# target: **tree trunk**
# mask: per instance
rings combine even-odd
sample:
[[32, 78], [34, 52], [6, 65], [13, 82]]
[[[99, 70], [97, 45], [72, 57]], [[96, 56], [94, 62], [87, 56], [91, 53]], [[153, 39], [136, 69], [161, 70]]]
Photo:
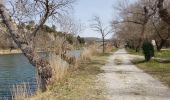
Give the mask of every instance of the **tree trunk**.
[[136, 52], [139, 52], [140, 48], [139, 50], [139, 46], [138, 45], [135, 49]]
[[161, 39], [160, 44], [157, 42], [156, 43], [158, 53], [159, 52], [160, 52], [163, 46], [165, 45], [166, 41], [166, 40]]
[[20, 48], [23, 53], [28, 59], [30, 63], [34, 66], [36, 66], [36, 67], [38, 71], [38, 73], [42, 81], [42, 83], [41, 83], [44, 89], [46, 89], [46, 85], [48, 84], [50, 79], [52, 76], [52, 69], [48, 61], [41, 59], [40, 58], [36, 53], [33, 48], [34, 46], [32, 45], [34, 45], [33, 41], [33, 37], [31, 37], [30, 42], [26, 41], [22, 36], [22, 34], [18, 32], [17, 26], [15, 25], [14, 24], [11, 19], [4, 5], [2, 4], [0, 4], [0, 13], [3, 20], [3, 22], [6, 26], [12, 38], [17, 45], [19, 49]]
[[118, 43], [115, 43], [114, 45], [117, 49], [118, 47]]
[[102, 37], [102, 43], [103, 49], [103, 53], [105, 53], [105, 39], [106, 38]]
[[139, 49], [143, 44], [144, 39], [146, 39], [145, 30], [145, 28], [146, 24], [144, 24], [143, 26], [142, 24], [142, 29], [141, 36], [139, 40]]
[[170, 12], [169, 14], [167, 8], [165, 8], [164, 9], [163, 4], [165, 0], [158, 0], [158, 2], [157, 6], [159, 11], [158, 12], [161, 19], [165, 22], [170, 25]]
[[145, 14], [143, 23], [142, 24], [142, 28], [140, 36], [138, 48], [140, 49], [143, 44], [144, 40], [147, 39], [146, 35], [145, 34], [146, 24], [148, 23], [149, 17], [148, 13], [148, 9], [144, 6], [144, 10]]
[[159, 51], [158, 47], [159, 45], [157, 41], [155, 39], [156, 47], [157, 51]]

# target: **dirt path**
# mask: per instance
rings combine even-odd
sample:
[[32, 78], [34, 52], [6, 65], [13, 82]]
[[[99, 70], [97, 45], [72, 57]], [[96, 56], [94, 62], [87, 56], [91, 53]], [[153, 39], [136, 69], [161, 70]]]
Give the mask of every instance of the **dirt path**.
[[161, 82], [149, 75], [145, 73], [130, 62], [130, 57], [124, 49], [120, 49], [111, 56], [109, 57], [108, 62], [105, 66], [102, 67], [102, 69], [106, 72], [101, 75], [100, 80], [102, 80], [106, 86], [107, 90], [106, 95], [109, 100], [170, 100], [170, 89], [162, 84]]

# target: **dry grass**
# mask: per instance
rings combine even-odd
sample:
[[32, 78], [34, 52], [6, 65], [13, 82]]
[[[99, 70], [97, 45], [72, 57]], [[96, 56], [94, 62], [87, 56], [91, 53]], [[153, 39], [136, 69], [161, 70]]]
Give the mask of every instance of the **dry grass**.
[[113, 50], [114, 50], [112, 45], [110, 44], [108, 45], [106, 45], [106, 47], [105, 51], [108, 52], [113, 52]]
[[43, 93], [41, 91], [35, 92], [37, 93], [33, 96], [29, 98], [19, 99], [16, 100], [56, 100], [54, 94], [48, 90], [47, 91]]
[[78, 69], [80, 64], [81, 60], [80, 58], [75, 58], [75, 62], [72, 66], [73, 69]]
[[[39, 91], [38, 90], [35, 94], [35, 96], [34, 96], [31, 94], [30, 95], [31, 91], [29, 90], [30, 88], [31, 87], [27, 84], [23, 83], [23, 84], [13, 86], [13, 88], [11, 90], [13, 97], [14, 95], [13, 100], [47, 100], [47, 96], [48, 94], [48, 100], [55, 100], [53, 96], [53, 95], [50, 94], [52, 93], [47, 90], [47, 92], [43, 93]], [[61, 59], [60, 57], [55, 55], [56, 54], [50, 54], [49, 61], [53, 69], [53, 75], [51, 81], [51, 85], [52, 85], [60, 81], [61, 81], [66, 78], [68, 74], [69, 76], [68, 68], [69, 70], [69, 64]], [[34, 97], [29, 98], [30, 96]], [[45, 98], [46, 98], [46, 99], [42, 99]], [[38, 82], [40, 81], [36, 81]], [[38, 84], [40, 83], [36, 83]]]
[[106, 100], [105, 96], [103, 90], [104, 92], [104, 84], [98, 80], [97, 79], [98, 75], [104, 72], [99, 68], [101, 67], [104, 65], [105, 65], [107, 58], [108, 54], [107, 56], [103, 55], [101, 56], [95, 56], [90, 60], [86, 61], [82, 61], [79, 67], [79, 70], [73, 72], [69, 78], [63, 83], [59, 83], [52, 87], [51, 86], [51, 91], [53, 91], [53, 94], [54, 92], [56, 97], [55, 100]]
[[[99, 69], [105, 64], [106, 60], [106, 57], [110, 55], [111, 54], [103, 55], [105, 54], [96, 56], [98, 52], [97, 50], [97, 46], [92, 45], [94, 46], [89, 46], [87, 50], [86, 48], [84, 52], [81, 56], [86, 57], [83, 59], [78, 59], [74, 60], [77, 62], [75, 64], [71, 66], [66, 62], [61, 59], [60, 58], [60, 57], [53, 54], [50, 54], [49, 61], [53, 68], [53, 76], [52, 80], [53, 82], [52, 84], [48, 86], [48, 90], [45, 92], [37, 91], [33, 96], [28, 98], [28, 96], [26, 95], [17, 96], [17, 93], [16, 95], [17, 99], [14, 100], [105, 100], [105, 98], [103, 92], [103, 87], [101, 82], [99, 85], [99, 82], [96, 83], [97, 75], [103, 72]], [[79, 69], [77, 70], [71, 70], [73, 69]]]
[[86, 48], [85, 48], [82, 53], [81, 55], [81, 59], [84, 60], [88, 60], [92, 59], [92, 53], [90, 49]]
[[31, 91], [29, 85], [30, 84], [23, 83], [21, 84], [13, 85], [12, 89], [11, 90], [11, 91], [13, 98], [11, 99], [16, 100], [24, 100], [24, 99], [29, 97], [31, 95]]
[[[52, 92], [48, 89], [46, 92], [36, 91], [37, 92], [33, 94], [35, 95], [31, 95], [31, 96], [26, 93], [27, 94], [20, 92], [19, 94], [15, 94], [17, 95], [13, 97], [12, 100], [57, 100], [54, 98], [56, 98], [53, 92]], [[19, 88], [15, 88], [15, 90], [17, 89], [21, 90]], [[24, 91], [28, 89], [26, 88], [24, 88]]]
[[[19, 100], [106, 100], [106, 98], [103, 91], [104, 91], [105, 88], [103, 83], [102, 83], [98, 80], [97, 79], [98, 75], [104, 72], [99, 68], [101, 67], [104, 65], [105, 65], [107, 58], [110, 54], [104, 54], [106, 55], [102, 55], [94, 56], [91, 60], [85, 61], [81, 61], [80, 66], [79, 64], [78, 70], [72, 72], [68, 78], [64, 77], [65, 79], [65, 81], [61, 81], [49, 86], [47, 91], [43, 93], [41, 92], [37, 92], [33, 97]], [[69, 69], [68, 71], [70, 71]]]
[[50, 54], [49, 60], [51, 67], [52, 65], [53, 72], [52, 81], [51, 79], [52, 83], [55, 83], [62, 80], [63, 78], [67, 76], [69, 67], [69, 65], [66, 61], [62, 60], [59, 56], [57, 56], [54, 54]]
[[81, 59], [86, 61], [87, 60], [91, 60], [93, 56], [98, 54], [100, 52], [98, 48], [98, 45], [97, 45], [93, 44], [95, 45], [90, 45], [90, 46], [85, 48], [82, 53], [81, 55]]

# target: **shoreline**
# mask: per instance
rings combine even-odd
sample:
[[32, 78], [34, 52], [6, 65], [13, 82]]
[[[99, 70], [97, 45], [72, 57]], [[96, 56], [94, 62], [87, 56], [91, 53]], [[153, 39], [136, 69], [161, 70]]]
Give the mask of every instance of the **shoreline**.
[[0, 55], [13, 54], [19, 54], [23, 52], [19, 49], [12, 49], [14, 50], [6, 49], [7, 50], [0, 49]]
[[[12, 50], [8, 49], [4, 50], [6, 49], [2, 50], [4, 49], [0, 49], [0, 55], [15, 54], [22, 54], [22, 51], [19, 49], [14, 49]], [[44, 52], [42, 51], [36, 51], [39, 52]]]
[[[22, 54], [22, 51], [19, 49], [11, 49], [13, 50], [7, 49], [0, 49], [0, 55], [4, 55], [13, 54]], [[38, 50], [35, 52], [39, 53], [46, 52], [54, 52], [52, 51], [45, 51]], [[75, 49], [75, 51], [76, 51], [76, 50]], [[68, 53], [69, 55], [69, 52]], [[72, 55], [72, 54], [71, 53], [71, 55]]]

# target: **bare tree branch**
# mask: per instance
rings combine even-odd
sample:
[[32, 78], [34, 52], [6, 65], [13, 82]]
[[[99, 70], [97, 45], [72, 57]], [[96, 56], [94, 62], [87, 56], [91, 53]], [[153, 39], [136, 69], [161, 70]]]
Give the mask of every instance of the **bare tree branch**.
[[[34, 39], [38, 31], [45, 23], [53, 14], [62, 13], [62, 11], [72, 5], [72, 4], [74, 0], [16, 0], [16, 4], [18, 3], [19, 5], [15, 5], [16, 12], [20, 18], [27, 18], [21, 20], [27, 20], [34, 16], [38, 17], [39, 16], [34, 14], [39, 14], [40, 18], [39, 18], [40, 20], [37, 26], [38, 27], [35, 27], [33, 32], [29, 32], [31, 33], [30, 39], [29, 37], [30, 42], [26, 41], [25, 36], [24, 38], [22, 32], [21, 34], [17, 26], [17, 23], [13, 23], [16, 21], [13, 19], [12, 19], [5, 6], [1, 0], [0, 5], [0, 14], [3, 20], [3, 22], [6, 26], [12, 38], [17, 45], [28, 59], [30, 63], [38, 69], [38, 73], [42, 80], [42, 84], [44, 87], [44, 89], [46, 89], [46, 85], [50, 82], [50, 78], [52, 78], [52, 68], [50, 64], [47, 60], [45, 60], [38, 56], [38, 55], [34, 49], [35, 44], [34, 43]], [[37, 9], [34, 9], [35, 8]]]
[[92, 20], [94, 22], [90, 25], [93, 30], [100, 33], [102, 37], [102, 41], [103, 45], [102, 43], [103, 49], [103, 54], [105, 51], [105, 37], [110, 33], [112, 33], [112, 31], [108, 30], [108, 27], [104, 27], [104, 26], [99, 16], [94, 16]]
[[170, 25], [170, 14], [169, 14], [167, 9], [165, 9], [163, 5], [164, 1], [165, 0], [158, 0], [158, 2], [157, 6], [159, 10], [159, 15], [161, 19], [162, 17], [162, 20], [166, 22], [166, 23]]

